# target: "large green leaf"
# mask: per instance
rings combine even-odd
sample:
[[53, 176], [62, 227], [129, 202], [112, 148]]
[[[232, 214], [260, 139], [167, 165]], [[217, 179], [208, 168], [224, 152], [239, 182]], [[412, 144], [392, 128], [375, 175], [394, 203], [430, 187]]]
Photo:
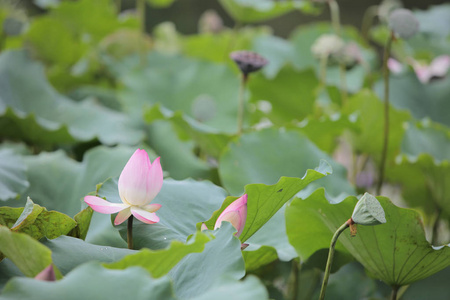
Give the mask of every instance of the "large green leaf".
[[220, 283], [223, 275], [236, 280], [243, 277], [245, 273], [245, 267], [240, 248], [241, 246], [239, 239], [234, 236], [235, 229], [228, 223], [224, 223], [220, 229], [214, 232], [216, 238], [206, 244], [203, 252], [190, 254], [183, 259], [169, 274], [173, 281], [176, 295], [183, 299], [190, 298], [195, 298], [206, 292], [211, 288]]
[[286, 232], [285, 213], [285, 206], [284, 206], [273, 215], [266, 224], [265, 224], [252, 236], [246, 241], [249, 245], [243, 253], [246, 265], [246, 270], [254, 270], [275, 260], [278, 259], [282, 261], [289, 261], [298, 256], [291, 244], [289, 243]]
[[179, 180], [188, 178], [203, 179], [209, 179], [217, 177], [210, 164], [196, 155], [196, 147], [195, 142], [184, 136], [186, 131], [191, 133], [207, 143], [204, 147], [214, 146], [221, 143], [220, 137], [217, 142], [204, 139], [210, 134], [203, 135], [203, 132], [197, 132], [193, 129], [187, 127], [183, 127], [184, 132], [178, 131], [178, 126], [174, 122], [163, 120], [158, 120], [153, 122], [147, 127], [148, 141], [153, 150], [161, 156], [161, 162], [164, 168], [170, 177]]
[[219, 156], [222, 150], [233, 136], [230, 134], [221, 133], [214, 129], [204, 125], [197, 121], [180, 112], [172, 112], [162, 107], [158, 104], [157, 104], [146, 111], [144, 117], [145, 121], [151, 123], [157, 120], [163, 119], [168, 120], [172, 123], [175, 130], [182, 137], [187, 136], [194, 140], [198, 146], [206, 153], [215, 157]]
[[[274, 184], [283, 176], [296, 177], [301, 177], [307, 169], [311, 169], [317, 166], [322, 158], [332, 165], [334, 175], [326, 178], [314, 184], [314, 186], [323, 185], [327, 187], [327, 192], [334, 197], [344, 193], [352, 194], [353, 189], [347, 181], [344, 167], [334, 162], [330, 156], [320, 150], [297, 129], [279, 130], [273, 128], [244, 134], [236, 141], [228, 145], [221, 156], [219, 166], [219, 174], [224, 187], [233, 195], [243, 194], [245, 184], [255, 183]], [[306, 184], [296, 191], [294, 195], [303, 188]], [[284, 193], [278, 193], [284, 197]]]
[[291, 63], [295, 59], [296, 53], [292, 44], [288, 41], [276, 36], [270, 35], [265, 35], [261, 36], [256, 36], [253, 40], [252, 50], [258, 53], [267, 59], [269, 62], [262, 70], [262, 72], [267, 78], [272, 79], [277, 75], [284, 65]]
[[[409, 72], [405, 74], [397, 76], [391, 76], [389, 80], [390, 90], [390, 98], [393, 106], [399, 109], [408, 109], [414, 117], [418, 119], [427, 118], [450, 127], [450, 120], [447, 113], [450, 109], [450, 103], [448, 100], [450, 93], [450, 75], [442, 79], [434, 80], [427, 84], [424, 84], [420, 82], [414, 72]], [[380, 80], [374, 87], [378, 95], [382, 95], [383, 91], [383, 84]]]
[[233, 18], [236, 22], [251, 23], [265, 21], [282, 15], [295, 10], [300, 9], [306, 12], [313, 11], [312, 6], [306, 1], [299, 0], [287, 1], [259, 0], [220, 0], [220, 2], [224, 8]]
[[125, 270], [112, 270], [104, 268], [97, 262], [91, 262], [78, 267], [61, 280], [54, 282], [50, 282], [21, 278], [15, 278], [8, 282], [4, 289], [0, 299], [19, 299], [23, 300], [28, 299], [39, 300], [50, 299], [48, 300], [65, 299], [71, 300], [80, 299], [118, 299], [159, 300], [163, 299], [172, 300], [176, 299], [173, 294], [169, 278], [165, 277], [158, 279], [153, 279], [144, 269], [137, 267], [129, 268]]
[[[71, 230], [77, 226], [77, 222], [65, 214], [55, 211], [47, 211], [45, 208], [33, 203], [33, 202], [29, 197], [21, 214], [11, 228], [12, 231], [25, 233], [38, 240], [45, 236], [46, 237], [51, 239], [59, 236], [68, 234]], [[0, 208], [0, 214], [3, 209], [4, 208]]]
[[[356, 237], [351, 237], [349, 232], [344, 232], [340, 237], [337, 246], [338, 251], [344, 247], [367, 269], [371, 276], [382, 280], [391, 286], [403, 286], [425, 278], [445, 268], [450, 265], [450, 245], [434, 248], [426, 241], [423, 225], [420, 216], [416, 211], [397, 207], [384, 197], [378, 197], [386, 215], [387, 224], [373, 226], [358, 226], [358, 231]], [[332, 236], [336, 229], [350, 218], [357, 201], [356, 197], [349, 197], [337, 204], [330, 204], [324, 196], [324, 190], [319, 190], [306, 199], [295, 199], [287, 209], [287, 230], [290, 241], [301, 256], [308, 256], [319, 250], [328, 248]]]
[[143, 136], [142, 132], [134, 126], [130, 120], [123, 114], [101, 106], [90, 100], [77, 103], [59, 94], [49, 84], [44, 76], [42, 67], [39, 63], [32, 61], [24, 51], [17, 52], [3, 52], [0, 56], [0, 125], [3, 129], [0, 136], [16, 139], [22, 139], [26, 141], [42, 145], [66, 143], [70, 143], [75, 140], [82, 141], [89, 141], [97, 138], [103, 143], [109, 145], [118, 143], [131, 144], [136, 144]]
[[[308, 169], [302, 178], [288, 177], [280, 176], [278, 182], [272, 185], [258, 184], [252, 184], [246, 185], [244, 193], [248, 194], [248, 206], [246, 222], [243, 230], [240, 236], [241, 241], [245, 241], [249, 238], [265, 224], [286, 202], [312, 182], [326, 176], [332, 172], [331, 166], [326, 161], [322, 161], [317, 170]], [[220, 214], [236, 197], [228, 197], [224, 202], [219, 210], [215, 211], [212, 217], [205, 223], [209, 228], [213, 228], [217, 219]], [[267, 164], [268, 160], [265, 160], [265, 165], [261, 168], [270, 168]], [[235, 164], [237, 160], [235, 157], [230, 160]], [[255, 179], [256, 183], [264, 180]], [[255, 173], [251, 174], [257, 174], [258, 170], [254, 168]], [[242, 168], [248, 172], [252, 170], [244, 168]], [[248, 161], [240, 161], [246, 163], [252, 163]], [[257, 151], [253, 149], [247, 154], [251, 154], [251, 151]], [[242, 141], [240, 145], [244, 145]], [[242, 175], [242, 171], [238, 174]], [[247, 141], [250, 139], [244, 139]], [[251, 160], [250, 156], [248, 159]]]
[[269, 299], [266, 290], [264, 286], [261, 282], [256, 276], [248, 275], [244, 280], [240, 281], [234, 280], [231, 278], [226, 277], [222, 278], [205, 293], [200, 296], [196, 296], [190, 300], [207, 300], [211, 299], [220, 300], [227, 300], [231, 299], [236, 300], [242, 300], [255, 299], [262, 300]]
[[448, 37], [450, 33], [450, 5], [447, 3], [443, 3], [439, 5], [430, 6], [427, 10], [415, 10], [414, 13], [420, 24], [420, 32], [431, 34], [435, 36], [440, 36], [444, 38]]
[[402, 184], [402, 193], [404, 198], [411, 207], [419, 208], [429, 217], [424, 221], [434, 221], [436, 213], [442, 218], [450, 218], [450, 199], [447, 194], [446, 189], [450, 184], [450, 131], [444, 127], [426, 123], [424, 124], [409, 124], [402, 142], [402, 152], [401, 156], [397, 157], [396, 164], [389, 172], [389, 179]]
[[41, 271], [52, 263], [51, 252], [49, 249], [31, 237], [26, 234], [13, 232], [8, 228], [4, 226], [0, 226], [0, 259], [2, 254], [13, 262], [25, 276], [33, 277], [40, 273]]
[[29, 187], [29, 183], [27, 179], [26, 172], [26, 167], [21, 157], [14, 154], [11, 150], [5, 149], [0, 151], [0, 200], [6, 200], [17, 197], [25, 190]]
[[249, 81], [249, 88], [251, 92], [251, 101], [257, 104], [259, 100], [265, 100], [270, 102], [271, 106], [271, 111], [267, 114], [273, 123], [283, 125], [293, 120], [301, 121], [306, 116], [313, 112], [315, 97], [315, 90], [318, 86], [318, 82], [311, 70], [307, 70], [300, 72], [295, 71], [291, 68], [283, 68], [274, 79], [270, 80], [261, 75], [251, 77]]
[[253, 41], [259, 37], [264, 36], [268, 36], [271, 31], [271, 28], [263, 26], [259, 27], [244, 27], [237, 30], [229, 29], [225, 28], [221, 31], [217, 33], [206, 33], [186, 36], [182, 38], [183, 53], [190, 57], [213, 61], [214, 62], [224, 62], [234, 66], [234, 63], [229, 56], [231, 52], [236, 50], [251, 49]]
[[125, 87], [120, 96], [124, 107], [133, 115], [142, 117], [142, 109], [158, 103], [172, 111], [181, 111], [189, 117], [196, 119], [196, 108], [207, 100], [209, 104], [208, 116], [201, 117], [202, 123], [222, 132], [233, 133], [237, 131], [237, 110], [239, 83], [238, 78], [226, 65], [220, 65], [198, 60], [153, 52], [146, 58], [147, 64], [134, 70], [125, 72], [120, 78]]
[[164, 8], [170, 6], [176, 0], [147, 0], [145, 1], [151, 5], [151, 6], [159, 8]]
[[172, 241], [169, 248], [154, 251], [145, 248], [135, 254], [129, 255], [116, 262], [103, 265], [106, 267], [112, 269], [125, 269], [134, 266], [139, 266], [145, 268], [155, 279], [165, 275], [188, 254], [201, 252], [205, 249], [205, 244], [209, 242], [211, 238], [207, 235], [202, 233], [198, 233], [186, 243], [183, 243], [176, 240]]
[[[158, 223], [149, 225], [141, 222], [134, 222], [133, 227], [134, 246], [138, 249], [144, 247], [152, 249], [160, 249], [167, 248], [173, 239], [184, 242], [187, 240], [188, 236], [196, 232], [196, 224], [205, 220], [217, 209], [219, 208], [226, 196], [225, 190], [207, 181], [196, 181], [189, 179], [181, 181], [177, 181], [170, 179], [165, 179], [161, 191], [151, 203], [157, 203], [162, 205], [161, 209], [156, 212], [160, 219]], [[117, 180], [108, 180], [102, 186], [99, 191], [99, 195], [111, 202], [121, 203], [117, 187]], [[115, 227], [120, 230], [122, 236], [126, 241], [126, 223]], [[110, 221], [108, 226], [112, 227]]]
[[[373, 156], [375, 160], [380, 160], [383, 144], [384, 116], [384, 103], [372, 92], [368, 90], [363, 90], [350, 98], [344, 110], [344, 112], [357, 118], [357, 129], [350, 132], [351, 143], [355, 151], [369, 154]], [[400, 111], [390, 106], [389, 112], [390, 120], [389, 130], [388, 161], [392, 162], [393, 158], [400, 152], [400, 145], [405, 130], [403, 124], [411, 118], [408, 112]]]
[[128, 255], [136, 253], [138, 251], [133, 250], [118, 248], [107, 246], [99, 246], [88, 243], [80, 239], [67, 236], [61, 236], [53, 240], [44, 239], [40, 242], [51, 250], [53, 262], [55, 266], [57, 266], [61, 273], [65, 275], [80, 265], [92, 261], [107, 263], [110, 263], [118, 261]]

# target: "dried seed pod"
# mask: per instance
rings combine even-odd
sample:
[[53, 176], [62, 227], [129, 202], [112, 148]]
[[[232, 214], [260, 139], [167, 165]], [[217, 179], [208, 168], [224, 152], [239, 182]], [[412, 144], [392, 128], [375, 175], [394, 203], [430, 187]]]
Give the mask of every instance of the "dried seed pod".
[[263, 67], [268, 63], [267, 59], [266, 59], [257, 53], [250, 51], [240, 50], [242, 51], [235, 51], [230, 54], [230, 58], [237, 64], [242, 73], [246, 76], [250, 73], [257, 71]]

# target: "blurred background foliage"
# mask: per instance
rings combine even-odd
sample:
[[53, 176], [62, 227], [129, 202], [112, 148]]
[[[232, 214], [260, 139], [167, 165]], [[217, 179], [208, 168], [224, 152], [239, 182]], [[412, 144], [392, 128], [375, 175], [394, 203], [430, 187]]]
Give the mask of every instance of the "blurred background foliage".
[[[389, 286], [400, 286], [401, 299], [450, 298], [447, 282], [450, 261], [448, 247], [430, 247], [449, 244], [450, 198], [450, 76], [447, 72], [422, 83], [414, 70], [415, 64], [429, 65], [436, 57], [450, 53], [450, 5], [444, 1], [338, 1], [342, 26], [340, 34], [346, 47], [345, 71], [332, 59], [324, 68], [310, 49], [321, 35], [335, 32], [328, 6], [320, 1], [184, 0], [81, 0], [75, 1], [41, 0], [30, 1], [0, 0], [0, 198], [2, 202], [0, 224], [40, 239], [41, 243], [2, 230], [1, 241], [15, 241], [40, 253], [42, 261], [32, 262], [35, 269], [51, 260], [67, 277], [54, 287], [54, 294], [89, 284], [82, 274], [112, 274], [98, 262], [77, 266], [94, 259], [109, 264], [130, 254], [124, 248], [125, 227], [112, 228], [109, 217], [94, 214], [88, 234], [80, 199], [91, 191], [118, 201], [116, 177], [136, 146], [147, 149], [152, 160], [160, 155], [167, 180], [160, 197], [167, 205], [161, 209], [162, 222], [151, 226], [135, 225], [136, 244], [186, 259], [174, 268], [169, 263], [157, 274], [170, 276], [157, 280], [125, 268], [136, 265], [137, 257], [115, 265], [115, 276], [129, 276], [127, 282], [135, 282], [137, 291], [146, 291], [146, 281], [162, 292], [154, 299], [195, 299], [218, 298], [225, 287], [229, 287], [228, 299], [317, 299], [330, 236], [359, 193], [375, 191], [380, 158], [383, 120], [381, 52], [389, 32], [385, 18], [392, 8], [402, 6], [412, 9], [421, 26], [419, 34], [409, 40], [396, 40], [391, 55], [402, 64], [402, 71], [390, 75], [391, 121], [386, 178], [381, 194], [392, 199], [381, 201], [392, 222], [385, 227], [361, 234], [384, 246], [373, 261], [360, 244], [375, 250], [375, 245], [347, 237], [338, 245], [334, 273], [330, 280], [327, 299], [384, 299], [391, 293]], [[262, 190], [271, 195], [290, 188], [289, 180], [281, 176], [292, 176], [301, 188], [277, 199], [256, 229], [246, 228], [249, 247], [240, 255], [240, 244], [228, 226], [218, 231], [214, 242], [201, 234], [181, 246], [195, 230], [195, 224], [209, 219], [228, 195], [255, 194]], [[245, 129], [243, 135], [236, 134], [239, 73], [228, 53], [241, 49], [254, 50], [271, 62], [248, 81]], [[7, 247], [0, 249], [7, 258], [0, 265], [0, 286], [4, 286], [13, 276], [35, 276], [34, 268], [24, 273], [26, 253], [16, 254]], [[42, 289], [40, 283], [15, 278], [4, 291], [19, 300], [34, 296], [28, 292]], [[69, 215], [56, 215], [66, 229], [56, 230], [43, 207]], [[75, 248], [81, 250], [77, 261], [66, 260]], [[400, 249], [391, 244], [393, 233], [401, 238]], [[394, 266], [392, 273], [377, 269], [383, 263]], [[105, 256], [97, 245], [113, 246]], [[200, 271], [192, 267], [204, 262], [206, 267]], [[177, 198], [196, 205], [177, 204]], [[329, 218], [322, 219], [322, 212], [329, 210]], [[156, 277], [152, 266], [147, 266], [152, 277]], [[249, 214], [261, 208], [249, 206]], [[64, 236], [86, 238], [86, 242]], [[319, 163], [324, 158], [330, 166]], [[106, 284], [100, 292], [108, 292]]]

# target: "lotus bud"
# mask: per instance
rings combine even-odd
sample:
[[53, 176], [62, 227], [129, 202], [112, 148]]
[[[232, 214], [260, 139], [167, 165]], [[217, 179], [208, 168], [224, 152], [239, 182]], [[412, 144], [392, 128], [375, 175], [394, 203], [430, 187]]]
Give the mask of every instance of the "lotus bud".
[[377, 199], [373, 196], [366, 192], [360, 199], [357, 203], [354, 209], [352, 216], [352, 221], [357, 224], [366, 225], [376, 225], [386, 223], [385, 213], [381, 205]]
[[56, 277], [55, 272], [53, 265], [54, 264], [50, 264], [49, 266], [43, 269], [40, 273], [35, 276], [35, 279], [45, 281], [56, 281]]
[[205, 231], [208, 230], [208, 229], [205, 223], [202, 223], [201, 227], [201, 231]]
[[315, 41], [311, 48], [311, 51], [314, 56], [319, 59], [340, 53], [345, 48], [345, 42], [341, 38], [336, 35], [332, 34], [323, 34]]
[[214, 230], [220, 228], [222, 222], [227, 221], [231, 223], [233, 227], [237, 230], [236, 237], [239, 237], [242, 232], [244, 228], [247, 215], [247, 194], [245, 194], [233, 202], [220, 214], [215, 224]]

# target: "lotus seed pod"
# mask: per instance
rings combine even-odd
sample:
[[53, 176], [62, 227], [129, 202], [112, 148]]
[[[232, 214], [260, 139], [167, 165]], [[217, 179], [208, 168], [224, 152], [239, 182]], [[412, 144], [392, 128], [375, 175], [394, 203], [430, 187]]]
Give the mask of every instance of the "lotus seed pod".
[[246, 76], [250, 73], [257, 71], [263, 67], [268, 63], [267, 59], [266, 59], [257, 53], [250, 51], [242, 50], [240, 51], [235, 51], [230, 54], [230, 58], [237, 64], [242, 73]]
[[367, 225], [376, 225], [386, 223], [385, 213], [381, 205], [377, 199], [373, 196], [366, 192], [360, 199], [357, 203], [355, 207], [352, 215], [352, 219], [356, 224]]
[[314, 56], [320, 59], [334, 54], [338, 54], [340, 52], [344, 49], [345, 45], [344, 41], [336, 35], [332, 34], [323, 34], [315, 41], [311, 48], [311, 51]]
[[394, 33], [396, 37], [407, 39], [413, 36], [418, 32], [419, 28], [419, 23], [417, 19], [411, 11], [407, 9], [396, 9], [390, 14], [388, 22], [389, 22], [389, 26]]

